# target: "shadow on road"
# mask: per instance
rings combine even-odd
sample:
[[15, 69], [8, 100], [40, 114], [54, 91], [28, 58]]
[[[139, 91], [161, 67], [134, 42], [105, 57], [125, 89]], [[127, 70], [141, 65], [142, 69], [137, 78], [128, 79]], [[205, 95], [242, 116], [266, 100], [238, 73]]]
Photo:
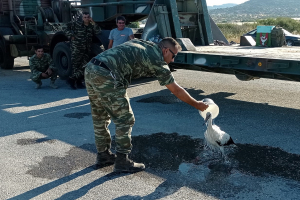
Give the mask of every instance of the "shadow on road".
[[[10, 200], [18, 200], [31, 199], [52, 189], [68, 182], [77, 178], [81, 176], [83, 176], [93, 171], [95, 167], [91, 166], [80, 171], [64, 177], [49, 183], [28, 191], [24, 193], [9, 199]], [[77, 190], [66, 193], [59, 198], [57, 199], [63, 199], [61, 200], [70, 199], [75, 199], [79, 198], [83, 196], [92, 188], [102, 184], [107, 181], [115, 179], [126, 175], [127, 174], [117, 174], [112, 172], [96, 180], [81, 188]]]

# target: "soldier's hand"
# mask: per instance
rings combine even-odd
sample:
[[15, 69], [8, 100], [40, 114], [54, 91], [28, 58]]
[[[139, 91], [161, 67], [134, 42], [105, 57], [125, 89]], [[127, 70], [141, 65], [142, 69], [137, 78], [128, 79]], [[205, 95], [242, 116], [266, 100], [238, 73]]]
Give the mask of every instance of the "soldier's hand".
[[52, 73], [52, 72], [51, 68], [48, 68], [46, 72], [45, 73], [49, 75], [50, 77]]
[[92, 18], [91, 16], [90, 18], [89, 18], [92, 25], [96, 24], [95, 23]]
[[205, 103], [201, 101], [197, 101], [197, 103], [196, 108], [201, 111], [203, 111], [207, 109], [208, 107], [209, 106]]
[[72, 37], [71, 40], [73, 41], [75, 38], [76, 37]]
[[41, 74], [42, 78], [49, 78], [49, 75], [45, 73], [43, 73]]

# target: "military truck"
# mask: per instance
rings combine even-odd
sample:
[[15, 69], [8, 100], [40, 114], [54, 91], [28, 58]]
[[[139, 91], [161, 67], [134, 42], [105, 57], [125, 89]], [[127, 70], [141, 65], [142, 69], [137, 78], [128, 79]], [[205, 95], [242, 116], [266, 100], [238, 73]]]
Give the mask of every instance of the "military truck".
[[136, 1], [122, 1], [84, 0], [76, 0], [72, 1], [66, 0], [0, 0], [0, 66], [4, 69], [12, 69], [14, 65], [14, 58], [25, 56], [29, 57], [34, 55], [34, 45], [43, 45], [45, 52], [49, 52], [54, 61], [55, 66], [57, 66], [59, 75], [62, 79], [67, 78], [72, 69], [71, 60], [70, 44], [63, 30], [68, 22], [76, 20], [80, 20], [83, 11], [88, 11], [93, 19], [102, 29], [102, 33], [93, 37], [93, 43], [90, 58], [103, 51], [109, 44], [108, 38], [110, 30], [116, 27], [115, 18], [121, 15], [125, 16], [128, 22], [135, 21], [139, 21], [147, 18], [152, 6], [153, 2], [140, 0]]
[[[230, 45], [220, 30], [208, 14], [206, 0], [157, 0], [153, 1], [141, 0], [79, 0], [75, 1], [63, 0], [0, 0], [0, 64], [2, 68], [9, 69], [13, 67], [14, 57], [30, 56], [34, 53], [32, 47], [37, 44], [45, 45], [45, 50], [51, 54], [58, 69], [61, 78], [65, 78], [72, 72], [71, 64], [69, 42], [62, 30], [66, 23], [79, 18], [83, 10], [89, 11], [93, 19], [102, 29], [102, 33], [93, 37], [92, 56], [99, 53], [108, 46], [108, 36], [111, 29], [115, 27], [115, 18], [120, 15], [126, 16], [127, 24], [134, 21], [147, 20], [143, 33], [135, 36], [147, 40], [157, 42], [164, 37], [172, 37], [177, 39], [183, 48], [171, 65], [175, 68], [180, 68], [230, 74], [234, 74], [240, 80], [248, 81], [262, 77], [276, 79], [300, 81], [300, 47], [282, 47], [274, 48], [250, 46]], [[220, 44], [219, 40], [227, 46], [219, 46], [214, 44]]]

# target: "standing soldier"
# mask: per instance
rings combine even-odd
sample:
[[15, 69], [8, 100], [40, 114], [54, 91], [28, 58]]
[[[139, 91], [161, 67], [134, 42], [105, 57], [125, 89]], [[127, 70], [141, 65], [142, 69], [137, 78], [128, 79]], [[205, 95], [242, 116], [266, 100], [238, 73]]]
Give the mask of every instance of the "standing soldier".
[[[169, 62], [174, 62], [174, 58], [181, 49], [177, 41], [172, 38], [164, 38], [158, 45], [147, 41], [135, 39], [112, 48], [96, 56], [86, 65], [85, 74], [87, 90], [91, 106], [95, 137], [95, 141], [98, 154], [96, 164], [102, 166], [114, 164], [114, 172], [134, 172], [146, 169], [143, 163], [136, 163], [129, 159], [128, 155], [132, 150], [131, 135], [132, 128], [135, 122], [135, 118], [132, 110], [127, 92], [131, 79], [148, 76], [156, 76], [161, 86], [165, 86], [178, 98], [199, 110], [203, 111], [207, 109], [208, 105], [191, 97], [187, 91], [176, 83], [174, 78], [168, 66]], [[112, 119], [116, 127], [116, 155], [111, 152], [111, 136], [108, 127]]]
[[89, 61], [89, 54], [91, 47], [93, 34], [99, 34], [101, 31], [100, 27], [96, 24], [90, 16], [88, 12], [83, 12], [82, 18], [83, 22], [79, 21], [73, 22], [68, 23], [67, 27], [65, 31], [66, 35], [68, 36], [71, 41], [71, 51], [72, 73], [67, 81], [72, 89], [76, 89], [76, 84], [78, 88], [86, 88], [82, 83], [84, 76], [84, 70], [83, 66]]
[[42, 46], [38, 46], [36, 47], [35, 48], [35, 55], [32, 56], [29, 61], [30, 69], [32, 74], [31, 77], [32, 81], [36, 83], [36, 89], [40, 89], [42, 84], [41, 78], [42, 79], [46, 79], [50, 77], [51, 81], [49, 86], [55, 89], [59, 87], [54, 84], [54, 83], [57, 78], [57, 71], [53, 64], [53, 62], [50, 55], [46, 53], [45, 54]]

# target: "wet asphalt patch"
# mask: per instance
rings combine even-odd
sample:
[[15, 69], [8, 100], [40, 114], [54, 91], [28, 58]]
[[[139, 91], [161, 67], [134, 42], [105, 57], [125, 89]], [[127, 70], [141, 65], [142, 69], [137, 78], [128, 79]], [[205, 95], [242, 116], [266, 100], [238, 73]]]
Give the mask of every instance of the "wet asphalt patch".
[[[31, 166], [31, 169], [27, 171], [27, 174], [29, 174], [35, 177], [37, 177], [49, 179], [61, 178], [67, 176], [71, 174], [73, 170], [76, 170], [89, 167], [95, 164], [96, 156], [95, 152], [88, 151], [79, 147], [72, 147], [67, 153], [66, 151], [66, 156], [62, 157], [52, 156], [45, 156], [42, 160], [38, 165]], [[94, 145], [90, 144], [86, 144], [85, 146], [89, 146], [91, 150]]]
[[85, 117], [86, 116], [90, 116], [91, 114], [92, 113], [88, 113], [84, 112], [85, 113], [69, 113], [64, 115], [64, 117], [70, 118], [74, 118], [81, 119]]
[[215, 159], [209, 159], [206, 163], [207, 157], [202, 156], [208, 150], [204, 150], [203, 139], [196, 139], [175, 133], [168, 134], [164, 133], [157, 133], [155, 134], [138, 136], [133, 138], [133, 146], [132, 157], [139, 161], [144, 162], [146, 166], [154, 169], [165, 170], [178, 170], [181, 163], [191, 163], [197, 165], [205, 164], [210, 170], [226, 172], [237, 170], [243, 173], [255, 176], [266, 176], [271, 175], [299, 181], [300, 179], [300, 173], [299, 169], [300, 163], [300, 155], [288, 153], [279, 148], [248, 144], [237, 144], [237, 147], [232, 148], [228, 148], [225, 150], [231, 164], [225, 164], [222, 158], [219, 156], [214, 155]]
[[300, 181], [300, 172], [299, 168], [300, 164], [300, 155], [288, 153], [279, 148], [264, 146], [248, 144], [238, 144], [238, 150], [231, 155], [229, 155], [232, 159], [238, 161], [238, 170], [245, 173], [250, 173], [255, 176], [265, 176], [266, 174], [278, 176], [289, 179], [294, 179], [292, 180]]
[[[147, 169], [160, 172], [167, 171], [178, 171], [183, 164], [191, 166], [203, 166], [218, 176], [222, 174], [233, 174], [237, 172], [253, 176], [267, 177], [271, 175], [298, 181], [300, 180], [300, 174], [299, 170], [300, 162], [300, 156], [295, 154], [288, 153], [279, 148], [248, 144], [237, 144], [237, 147], [228, 149], [225, 151], [229, 159], [230, 163], [226, 165], [220, 156], [212, 154], [207, 154], [208, 150], [204, 150], [203, 140], [175, 133], [156, 133], [149, 135], [143, 135], [132, 137], [133, 149], [130, 157], [135, 161], [144, 163]], [[33, 176], [38, 177], [51, 179], [64, 177], [71, 174], [73, 170], [80, 169], [94, 165], [96, 158], [96, 149], [94, 144], [85, 144], [81, 146], [72, 148], [65, 157], [47, 156], [36, 166], [33, 166], [27, 173]], [[38, 139], [17, 141], [19, 145], [32, 144]], [[113, 139], [112, 148], [114, 151], [115, 145], [114, 138]], [[112, 167], [100, 169], [101, 170], [112, 170]]]

